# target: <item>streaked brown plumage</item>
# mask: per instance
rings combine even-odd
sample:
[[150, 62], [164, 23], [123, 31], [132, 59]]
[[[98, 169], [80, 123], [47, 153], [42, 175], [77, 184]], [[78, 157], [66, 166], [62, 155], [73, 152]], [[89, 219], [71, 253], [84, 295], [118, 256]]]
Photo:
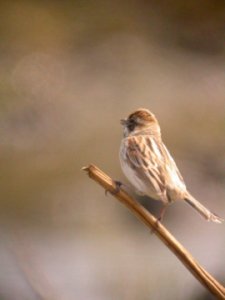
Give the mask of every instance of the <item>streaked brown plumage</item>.
[[166, 205], [175, 201], [184, 200], [199, 212], [205, 219], [219, 223], [223, 222], [223, 219], [212, 213], [193, 197], [187, 190], [183, 179], [174, 161], [166, 147], [162, 141], [159, 123], [153, 113], [146, 109], [141, 108], [130, 114], [127, 119], [121, 120], [121, 123], [124, 127], [124, 135], [120, 149], [120, 159], [122, 170], [128, 179], [135, 188], [137, 192], [143, 195], [147, 195], [154, 199], [163, 201], [162, 202]]

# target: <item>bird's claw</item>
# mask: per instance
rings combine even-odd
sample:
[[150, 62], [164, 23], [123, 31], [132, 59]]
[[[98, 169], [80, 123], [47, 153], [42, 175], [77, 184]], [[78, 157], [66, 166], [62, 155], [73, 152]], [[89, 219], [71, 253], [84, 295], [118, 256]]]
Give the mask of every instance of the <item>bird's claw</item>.
[[161, 219], [160, 217], [158, 218], [157, 218], [155, 222], [154, 227], [151, 228], [150, 233], [153, 234], [154, 234], [158, 227], [160, 223]]
[[115, 189], [112, 191], [106, 189], [105, 192], [106, 197], [109, 191], [112, 195], [115, 195], [119, 192], [122, 185], [123, 185], [122, 182], [115, 180], [114, 181]]

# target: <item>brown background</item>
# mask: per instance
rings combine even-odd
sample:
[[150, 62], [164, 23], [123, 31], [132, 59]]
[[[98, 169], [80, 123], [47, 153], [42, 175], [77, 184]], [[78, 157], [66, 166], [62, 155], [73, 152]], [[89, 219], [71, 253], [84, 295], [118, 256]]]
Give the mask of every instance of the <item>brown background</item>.
[[[95, 163], [114, 178], [126, 182], [119, 165], [118, 153], [122, 132], [119, 120], [136, 108], [143, 107], [151, 109], [157, 116], [161, 124], [164, 141], [174, 156], [190, 190], [203, 203], [225, 218], [224, 166], [225, 128], [224, 22], [225, 10], [224, 1], [151, 1], [30, 1], [0, 1], [0, 153], [1, 170], [0, 191], [1, 219], [0, 236], [0, 300], [49, 299], [105, 300], [118, 299], [130, 300], [165, 299], [211, 299], [205, 290], [155, 236], [150, 234], [133, 216], [110, 196], [105, 197], [104, 192], [80, 171], [81, 167], [90, 163]], [[224, 225], [207, 223], [185, 204], [178, 203], [169, 208], [164, 223], [204, 267], [225, 284], [225, 267], [224, 254], [225, 244]], [[161, 206], [153, 201], [141, 198], [141, 200], [156, 216]]]

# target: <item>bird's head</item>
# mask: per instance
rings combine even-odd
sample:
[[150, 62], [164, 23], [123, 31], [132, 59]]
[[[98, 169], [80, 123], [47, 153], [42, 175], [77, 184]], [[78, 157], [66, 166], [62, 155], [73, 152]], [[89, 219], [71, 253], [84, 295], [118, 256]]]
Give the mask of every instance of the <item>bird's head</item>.
[[151, 130], [153, 135], [155, 133], [160, 133], [160, 128], [157, 120], [154, 114], [147, 109], [141, 108], [131, 113], [126, 119], [122, 119], [121, 122], [124, 128], [124, 136], [126, 137], [130, 135], [133, 135], [142, 134], [145, 132], [151, 134]]

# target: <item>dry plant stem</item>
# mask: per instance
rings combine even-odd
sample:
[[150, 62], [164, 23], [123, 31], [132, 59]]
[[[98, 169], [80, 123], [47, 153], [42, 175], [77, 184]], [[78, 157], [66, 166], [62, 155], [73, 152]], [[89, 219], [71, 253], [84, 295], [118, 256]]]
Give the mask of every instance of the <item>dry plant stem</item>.
[[116, 185], [112, 179], [102, 171], [94, 165], [87, 166], [89, 167], [84, 167], [83, 170], [87, 171], [90, 178], [91, 178], [97, 182], [106, 190], [110, 192], [131, 211], [157, 235], [163, 242], [178, 258], [195, 277], [199, 281], [208, 289], [208, 291], [217, 297], [217, 299], [225, 299], [225, 288], [221, 284], [199, 265], [199, 264], [192, 256], [172, 235], [158, 220], [138, 202], [130, 196], [122, 189], [115, 193], [116, 189]]

